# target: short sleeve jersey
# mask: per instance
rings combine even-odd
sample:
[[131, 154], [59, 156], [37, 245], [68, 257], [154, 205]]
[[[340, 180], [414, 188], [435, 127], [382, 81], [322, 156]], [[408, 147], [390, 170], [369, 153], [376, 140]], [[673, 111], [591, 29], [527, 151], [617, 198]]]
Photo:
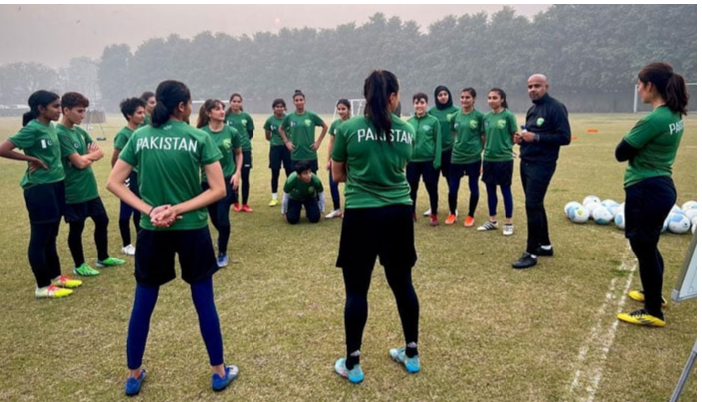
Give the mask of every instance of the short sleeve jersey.
[[239, 133], [242, 152], [252, 152], [252, 147], [251, 140], [249, 137], [249, 132], [253, 132], [254, 128], [253, 120], [249, 114], [245, 112], [242, 112], [238, 114], [232, 113], [227, 113], [226, 120], [227, 125], [234, 127]]
[[336, 132], [338, 128], [344, 121], [341, 120], [341, 119], [337, 119], [333, 121], [328, 131], [328, 135], [334, 137], [336, 136]]
[[289, 141], [291, 141], [295, 147], [291, 154], [292, 161], [306, 161], [317, 160], [317, 153], [311, 147], [315, 140], [315, 127], [324, 125], [323, 120], [316, 114], [310, 111], [306, 111], [302, 114], [290, 113], [283, 118], [282, 126]]
[[[240, 137], [238, 131], [233, 127], [225, 125], [222, 130], [215, 132], [211, 130], [209, 126], [202, 127], [201, 130], [209, 134], [212, 138], [223, 156], [220, 162], [223, 172], [225, 178], [233, 176], [236, 172], [237, 167], [234, 158], [233, 150], [241, 147]], [[201, 179], [202, 182], [207, 182], [206, 174], [203, 169]]]
[[279, 118], [274, 115], [271, 115], [264, 124], [264, 130], [270, 131], [270, 146], [280, 146], [284, 145], [284, 143], [281, 136], [280, 137], [279, 129], [282, 124], [284, 118]]
[[672, 177], [672, 169], [684, 130], [684, 122], [681, 115], [672, 111], [666, 106], [660, 106], [641, 119], [623, 139], [639, 151], [629, 162], [624, 175], [624, 188], [648, 178], [660, 176]]
[[61, 161], [61, 153], [59, 140], [54, 126], [50, 122], [47, 126], [35, 119], [31, 121], [17, 133], [8, 139], [19, 149], [23, 150], [25, 155], [35, 157], [42, 161], [49, 169], [38, 169], [30, 174], [29, 169], [29, 164], [20, 183], [20, 187], [27, 188], [39, 184], [43, 184], [52, 183], [64, 180], [65, 176], [64, 170]]
[[[192, 199], [202, 192], [200, 184], [200, 174], [202, 167], [218, 161], [223, 157], [210, 135], [183, 122], [170, 120], [159, 127], [147, 126], [136, 131], [119, 157], [127, 163], [140, 168], [138, 178], [140, 194], [143, 200], [153, 206], [168, 204], [174, 205]], [[149, 230], [184, 230], [199, 229], [207, 226], [207, 209], [205, 207], [186, 213], [169, 228], [157, 228], [153, 226], [148, 215], [142, 213], [140, 227]]]
[[411, 206], [410, 189], [405, 176], [404, 170], [412, 155], [415, 137], [414, 127], [393, 114], [389, 144], [385, 134], [378, 134], [372, 123], [363, 116], [354, 117], [340, 125], [337, 131], [332, 154], [332, 161], [346, 163], [348, 171], [345, 189], [346, 208], [370, 208], [401, 204]]
[[[429, 109], [427, 113], [437, 118], [441, 126], [441, 133], [450, 133], [449, 116], [456, 113], [461, 110], [457, 107], [452, 105], [452, 106], [442, 110], [440, 110], [434, 106]], [[449, 150], [453, 147], [454, 143], [453, 138], [447, 135], [443, 135], [442, 142], [442, 150], [445, 151]]]
[[[125, 126], [117, 133], [114, 139], [114, 149], [118, 149], [121, 150], [125, 148], [127, 143], [133, 134], [135, 130], [131, 130], [128, 126]], [[134, 173], [139, 171], [135, 168], [133, 168]]]
[[498, 113], [489, 112], [484, 115], [483, 131], [486, 135], [486, 139], [484, 155], [484, 160], [492, 162], [500, 162], [513, 160], [513, 133], [518, 131], [516, 119], [512, 112], [506, 109]]
[[317, 197], [319, 193], [323, 192], [323, 186], [321, 180], [313, 173], [311, 177], [311, 181], [307, 183], [299, 179], [297, 172], [293, 172], [286, 180], [284, 187], [285, 193], [289, 194], [289, 197], [294, 200], [303, 202]]
[[75, 204], [85, 202], [96, 198], [99, 196], [96, 179], [91, 166], [81, 169], [72, 165], [69, 158], [71, 154], [85, 155], [89, 153], [87, 148], [89, 144], [93, 142], [89, 135], [81, 127], [75, 126], [71, 129], [63, 125], [57, 124], [57, 132], [61, 148], [61, 159], [65, 173], [65, 192], [67, 204]]
[[468, 164], [480, 161], [483, 146], [482, 142], [483, 122], [483, 114], [479, 111], [474, 109], [472, 112], [466, 114], [461, 111], [455, 114], [450, 117], [450, 126], [452, 131], [455, 136], [451, 160], [452, 164]]

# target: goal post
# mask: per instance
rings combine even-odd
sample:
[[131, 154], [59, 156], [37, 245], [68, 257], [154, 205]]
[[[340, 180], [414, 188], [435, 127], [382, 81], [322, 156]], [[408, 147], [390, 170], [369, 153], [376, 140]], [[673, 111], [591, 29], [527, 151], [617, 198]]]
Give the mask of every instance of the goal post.
[[[690, 99], [688, 105], [688, 110], [692, 112], [696, 112], [697, 90], [697, 82], [693, 83], [686, 83]], [[640, 105], [640, 100], [638, 94], [638, 85], [635, 85], [633, 95], [634, 99], [633, 106], [633, 113], [642, 112]]]

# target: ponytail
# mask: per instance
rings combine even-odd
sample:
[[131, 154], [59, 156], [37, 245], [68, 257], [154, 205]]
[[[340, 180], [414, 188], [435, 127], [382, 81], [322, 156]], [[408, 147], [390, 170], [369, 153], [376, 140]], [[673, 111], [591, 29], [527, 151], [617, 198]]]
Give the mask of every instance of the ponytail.
[[220, 104], [224, 110], [225, 106], [223, 102], [217, 99], [207, 99], [204, 103], [199, 110], [197, 123], [196, 127], [201, 128], [209, 124], [211, 120], [208, 114], [211, 110], [215, 109]]
[[500, 96], [502, 100], [501, 105], [502, 108], [508, 109], [508, 106], [506, 98], [506, 94], [504, 90], [500, 88], [493, 88], [488, 91], [489, 92], [497, 92]]
[[31, 94], [28, 100], [28, 105], [31, 110], [23, 114], [23, 126], [26, 126], [30, 122], [35, 119], [39, 117], [40, 113], [39, 108], [41, 106], [45, 108], [51, 103], [57, 99], [60, 99], [59, 95], [53, 92], [43, 90], [39, 90]]
[[637, 78], [644, 84], [652, 83], [662, 98], [665, 104], [671, 111], [685, 115], [687, 114], [687, 108], [689, 97], [684, 78], [679, 74], [675, 73], [672, 66], [669, 63], [659, 62], [647, 64], [639, 73]]
[[364, 95], [366, 102], [364, 109], [364, 115], [370, 122], [377, 132], [377, 137], [379, 141], [384, 137], [387, 142], [391, 143], [391, 138], [390, 134], [392, 125], [392, 115], [389, 109], [389, 99], [391, 94], [399, 95], [399, 83], [396, 76], [392, 72], [385, 70], [374, 70], [366, 79], [364, 85]]
[[152, 113], [152, 120], [151, 125], [154, 127], [159, 127], [168, 121], [175, 111], [178, 106], [182, 103], [188, 103], [191, 99], [190, 91], [186, 85], [181, 82], [173, 80], [168, 80], [160, 83], [156, 91], [156, 95], [157, 103]]

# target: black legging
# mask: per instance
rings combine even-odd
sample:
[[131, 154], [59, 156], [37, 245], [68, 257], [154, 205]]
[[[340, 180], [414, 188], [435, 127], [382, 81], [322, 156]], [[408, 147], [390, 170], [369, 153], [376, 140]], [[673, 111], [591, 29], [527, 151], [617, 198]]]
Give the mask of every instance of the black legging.
[[251, 167], [242, 166], [241, 171], [241, 181], [242, 201], [241, 201], [243, 205], [247, 205], [249, 196], [250, 188], [250, 173]]
[[[68, 245], [76, 268], [81, 266], [85, 262], [82, 239], [82, 235], [85, 225], [85, 221], [69, 222]], [[94, 236], [94, 240], [96, 247], [99, 261], [109, 258], [108, 250], [108, 229], [109, 219], [107, 215], [98, 215], [91, 218], [95, 225]]]
[[56, 239], [59, 231], [60, 221], [40, 224], [30, 224], [30, 240], [28, 250], [28, 258], [39, 289], [51, 285], [51, 280], [61, 275], [60, 261], [56, 247]]
[[[371, 281], [372, 270], [367, 267], [357, 268], [342, 268], [346, 291], [346, 301], [344, 315], [347, 351], [347, 355], [360, 350], [365, 326], [368, 314], [367, 295]], [[388, 283], [394, 294], [403, 328], [406, 344], [418, 342], [419, 310], [419, 302], [412, 281], [412, 268], [404, 268], [386, 267], [385, 272]]]

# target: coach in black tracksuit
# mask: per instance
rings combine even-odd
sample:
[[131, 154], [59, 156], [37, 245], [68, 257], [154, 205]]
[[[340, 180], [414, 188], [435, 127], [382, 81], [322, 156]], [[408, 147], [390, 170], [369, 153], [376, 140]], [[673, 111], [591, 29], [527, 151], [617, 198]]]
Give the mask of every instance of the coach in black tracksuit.
[[521, 145], [520, 161], [520, 169], [522, 185], [525, 195], [528, 230], [527, 245], [526, 252], [516, 261], [511, 265], [516, 269], [522, 269], [531, 267], [537, 264], [537, 256], [552, 256], [554, 252], [549, 238], [546, 212], [544, 206], [544, 199], [551, 179], [555, 171], [560, 147], [570, 144], [571, 134], [567, 110], [563, 104], [548, 95], [548, 82], [546, 76], [539, 74], [530, 76], [527, 82], [528, 93], [533, 103], [526, 116], [526, 131], [515, 136], [514, 141]]

